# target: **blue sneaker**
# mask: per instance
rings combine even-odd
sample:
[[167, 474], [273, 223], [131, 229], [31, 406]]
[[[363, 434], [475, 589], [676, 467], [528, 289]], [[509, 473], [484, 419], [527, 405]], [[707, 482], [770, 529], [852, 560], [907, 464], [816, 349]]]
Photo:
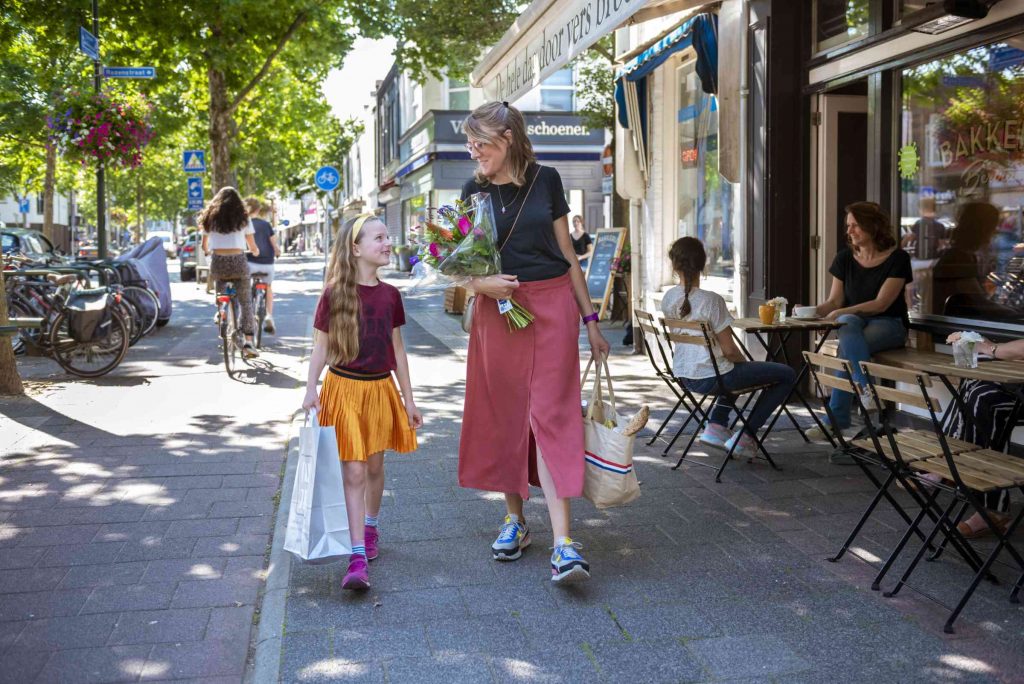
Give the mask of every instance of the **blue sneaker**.
[[552, 582], [558, 584], [567, 584], [582, 581], [590, 578], [589, 565], [576, 549], [582, 548], [582, 544], [568, 539], [566, 543], [554, 547], [551, 559], [552, 575]]
[[733, 458], [751, 458], [756, 455], [758, 449], [756, 441], [742, 430], [738, 430], [725, 442], [724, 447], [727, 451], [733, 449], [733, 445], [736, 444], [735, 448], [732, 452]]
[[725, 444], [730, 435], [728, 429], [724, 426], [714, 423], [709, 423], [698, 438], [701, 443], [718, 449], [728, 448]]
[[521, 557], [523, 549], [529, 546], [531, 542], [529, 530], [525, 523], [512, 520], [511, 516], [506, 515], [504, 523], [501, 528], [497, 538], [491, 547], [494, 560], [503, 561], [514, 561]]

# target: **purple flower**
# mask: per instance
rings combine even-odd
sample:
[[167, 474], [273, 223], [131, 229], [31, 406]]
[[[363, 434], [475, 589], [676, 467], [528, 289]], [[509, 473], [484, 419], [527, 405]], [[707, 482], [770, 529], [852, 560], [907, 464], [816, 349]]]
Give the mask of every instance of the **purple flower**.
[[413, 266], [417, 264], [420, 260], [418, 256], [416, 255], [411, 255], [409, 259], [410, 266]]
[[476, 239], [482, 239], [484, 236], [482, 229], [478, 228], [473, 229], [473, 234]]

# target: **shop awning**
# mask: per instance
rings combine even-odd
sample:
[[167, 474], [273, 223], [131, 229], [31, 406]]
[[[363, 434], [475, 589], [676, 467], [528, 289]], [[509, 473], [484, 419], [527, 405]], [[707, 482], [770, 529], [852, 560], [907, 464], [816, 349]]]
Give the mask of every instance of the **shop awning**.
[[638, 157], [640, 169], [646, 179], [648, 172], [647, 141], [648, 137], [646, 77], [676, 53], [692, 46], [697, 55], [696, 71], [706, 93], [715, 94], [718, 89], [718, 55], [717, 16], [704, 12], [686, 21], [621, 67], [616, 78], [615, 94], [619, 123], [623, 128], [631, 130], [633, 141]]

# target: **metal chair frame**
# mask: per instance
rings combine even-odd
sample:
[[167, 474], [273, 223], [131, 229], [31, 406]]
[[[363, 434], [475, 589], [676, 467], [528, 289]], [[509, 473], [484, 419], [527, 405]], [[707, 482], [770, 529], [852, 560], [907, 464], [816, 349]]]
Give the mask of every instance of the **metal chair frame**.
[[[633, 308], [641, 331], [641, 336], [646, 354], [657, 376], [666, 384], [676, 397], [676, 402], [669, 413], [651, 439], [647, 442], [648, 446], [652, 445], [658, 440], [669, 423], [681, 407], [685, 408], [692, 418], [693, 409], [687, 403], [687, 393], [679, 389], [673, 374], [671, 356], [666, 353], [662, 340], [662, 331], [658, 329], [654, 315], [642, 309]], [[648, 335], [653, 335], [657, 349], [657, 357], [654, 349], [649, 340]], [[683, 427], [689, 423], [689, 417]]]

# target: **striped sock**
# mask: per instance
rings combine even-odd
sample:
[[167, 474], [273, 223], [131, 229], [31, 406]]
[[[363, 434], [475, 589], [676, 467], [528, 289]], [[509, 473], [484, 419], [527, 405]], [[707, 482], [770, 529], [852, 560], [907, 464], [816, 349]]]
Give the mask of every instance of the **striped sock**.
[[374, 527], [378, 527], [378, 516], [373, 516], [365, 515], [364, 519], [366, 526]]
[[365, 544], [353, 544], [352, 549], [352, 554], [353, 556], [357, 555], [366, 556]]

